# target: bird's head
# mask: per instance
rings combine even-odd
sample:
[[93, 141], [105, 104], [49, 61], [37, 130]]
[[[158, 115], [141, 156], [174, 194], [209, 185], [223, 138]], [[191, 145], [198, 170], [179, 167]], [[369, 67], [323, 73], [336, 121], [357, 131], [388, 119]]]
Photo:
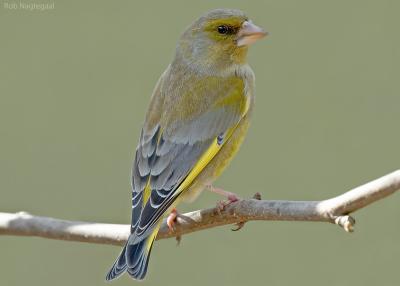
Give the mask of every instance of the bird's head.
[[177, 54], [190, 64], [197, 65], [201, 67], [218, 69], [244, 63], [246, 62], [246, 58], [248, 46], [268, 34], [251, 22], [242, 11], [229, 9], [216, 9], [205, 14], [188, 27], [181, 37], [177, 47]]

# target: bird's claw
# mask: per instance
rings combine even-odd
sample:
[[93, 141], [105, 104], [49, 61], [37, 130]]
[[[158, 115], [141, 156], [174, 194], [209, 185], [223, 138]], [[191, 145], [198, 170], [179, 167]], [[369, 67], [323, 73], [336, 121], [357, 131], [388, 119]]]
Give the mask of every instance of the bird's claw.
[[223, 196], [227, 198], [227, 201], [221, 201], [217, 202], [217, 210], [219, 213], [227, 206], [234, 202], [238, 201], [240, 198], [235, 194], [224, 190], [220, 188], [215, 187], [211, 185], [208, 185], [208, 189], [213, 192]]
[[181, 235], [177, 235], [175, 238], [177, 243], [177, 246], [179, 246], [181, 242], [182, 238], [182, 236]]
[[[244, 226], [246, 222], [244, 221], [240, 222], [237, 223], [233, 225], [236, 226], [230, 230], [234, 231], [238, 231], [241, 230]], [[254, 194], [253, 199], [260, 200], [261, 200], [261, 194], [258, 192]]]
[[246, 222], [242, 221], [244, 222], [239, 222], [235, 224], [234, 223], [235, 228], [232, 228], [231, 231], [238, 231], [243, 228]]
[[[240, 200], [238, 196], [233, 193], [222, 190], [223, 189], [216, 188], [211, 185], [208, 185], [209, 189], [214, 192], [227, 197], [228, 200], [224, 201], [218, 201], [216, 205], [216, 210], [219, 215], [220, 215], [223, 210], [229, 205]], [[239, 222], [234, 225], [235, 227], [230, 230], [234, 231], [237, 231], [243, 228], [246, 222], [242, 221], [243, 222]], [[261, 200], [261, 194], [258, 192], [254, 194], [253, 199], [260, 200]]]
[[218, 201], [216, 207], [217, 210], [219, 214], [228, 206], [233, 203], [239, 201], [239, 197], [235, 196], [237, 195], [231, 194], [233, 195], [228, 195], [228, 200], [222, 201]]
[[168, 227], [171, 233], [175, 231], [175, 226], [176, 220], [178, 216], [178, 213], [176, 209], [172, 209], [170, 214], [168, 215], [167, 220], [166, 222]]
[[[172, 234], [175, 230], [176, 230], [175, 225], [177, 222], [177, 218], [179, 215], [178, 211], [174, 208], [175, 209], [172, 209], [170, 214], [168, 215], [167, 220], [166, 222], [169, 229]], [[182, 238], [182, 236], [178, 234], [175, 238], [177, 242], [177, 246], [179, 246], [181, 242]]]

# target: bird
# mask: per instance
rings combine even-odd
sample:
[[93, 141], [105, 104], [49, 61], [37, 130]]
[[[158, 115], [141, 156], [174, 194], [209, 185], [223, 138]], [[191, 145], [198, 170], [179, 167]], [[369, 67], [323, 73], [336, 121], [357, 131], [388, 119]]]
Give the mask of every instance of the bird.
[[247, 133], [254, 107], [255, 76], [246, 59], [249, 45], [266, 36], [267, 32], [252, 22], [242, 11], [234, 9], [214, 9], [202, 15], [185, 30], [178, 41], [173, 59], [159, 79], [153, 91], [136, 150], [132, 173], [132, 211], [130, 233], [125, 246], [106, 276], [107, 281], [113, 280], [126, 272], [135, 280], [143, 280], [146, 276], [150, 254], [159, 229], [164, 217], [168, 215], [167, 224], [172, 229], [177, 214], [176, 207], [180, 201], [193, 201], [205, 188], [228, 197], [227, 205], [239, 199], [237, 195], [211, 186], [237, 153]]

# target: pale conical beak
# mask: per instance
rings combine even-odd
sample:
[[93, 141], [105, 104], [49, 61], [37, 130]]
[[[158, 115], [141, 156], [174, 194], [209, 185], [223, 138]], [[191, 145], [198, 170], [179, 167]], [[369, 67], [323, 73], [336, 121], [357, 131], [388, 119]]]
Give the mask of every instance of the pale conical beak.
[[249, 45], [266, 36], [268, 33], [266, 32], [261, 28], [254, 24], [250, 21], [245, 21], [240, 29], [237, 36], [237, 43], [236, 41], [238, 47]]

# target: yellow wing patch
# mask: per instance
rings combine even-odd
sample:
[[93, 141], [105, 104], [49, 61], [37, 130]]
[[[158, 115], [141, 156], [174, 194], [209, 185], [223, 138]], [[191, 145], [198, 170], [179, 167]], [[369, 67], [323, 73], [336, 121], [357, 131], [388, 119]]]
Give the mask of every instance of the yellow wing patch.
[[[176, 194], [180, 194], [181, 192], [186, 190], [194, 180], [209, 163], [216, 155], [219, 151], [222, 148], [223, 144], [218, 144], [218, 142], [217, 138], [216, 138], [211, 145], [207, 150], [200, 158], [199, 160], [185, 179], [181, 184], [177, 190]], [[236, 127], [237, 126], [234, 127], [229, 129], [226, 135], [225, 142], [230, 138], [234, 131]]]
[[[223, 144], [219, 144], [217, 138], [215, 138], [212, 144], [200, 158], [195, 165], [188, 175], [178, 188], [175, 194], [176, 195], [180, 194], [182, 191], [186, 190], [195, 179], [201, 172], [217, 154], [224, 144], [231, 136], [236, 128], [237, 124], [235, 126], [229, 129], [226, 134]], [[152, 191], [150, 185], [150, 176], [143, 192], [143, 206], [145, 205], [150, 197]]]
[[142, 206], [144, 206], [147, 202], [150, 197], [151, 194], [151, 190], [152, 192], [150, 185], [150, 175], [149, 178], [147, 182], [146, 186], [143, 192], [143, 197]]
[[159, 229], [161, 225], [162, 220], [160, 219], [153, 231], [150, 235], [147, 240], [148, 242], [146, 244], [146, 251], [149, 252], [155, 239], [156, 239]]

